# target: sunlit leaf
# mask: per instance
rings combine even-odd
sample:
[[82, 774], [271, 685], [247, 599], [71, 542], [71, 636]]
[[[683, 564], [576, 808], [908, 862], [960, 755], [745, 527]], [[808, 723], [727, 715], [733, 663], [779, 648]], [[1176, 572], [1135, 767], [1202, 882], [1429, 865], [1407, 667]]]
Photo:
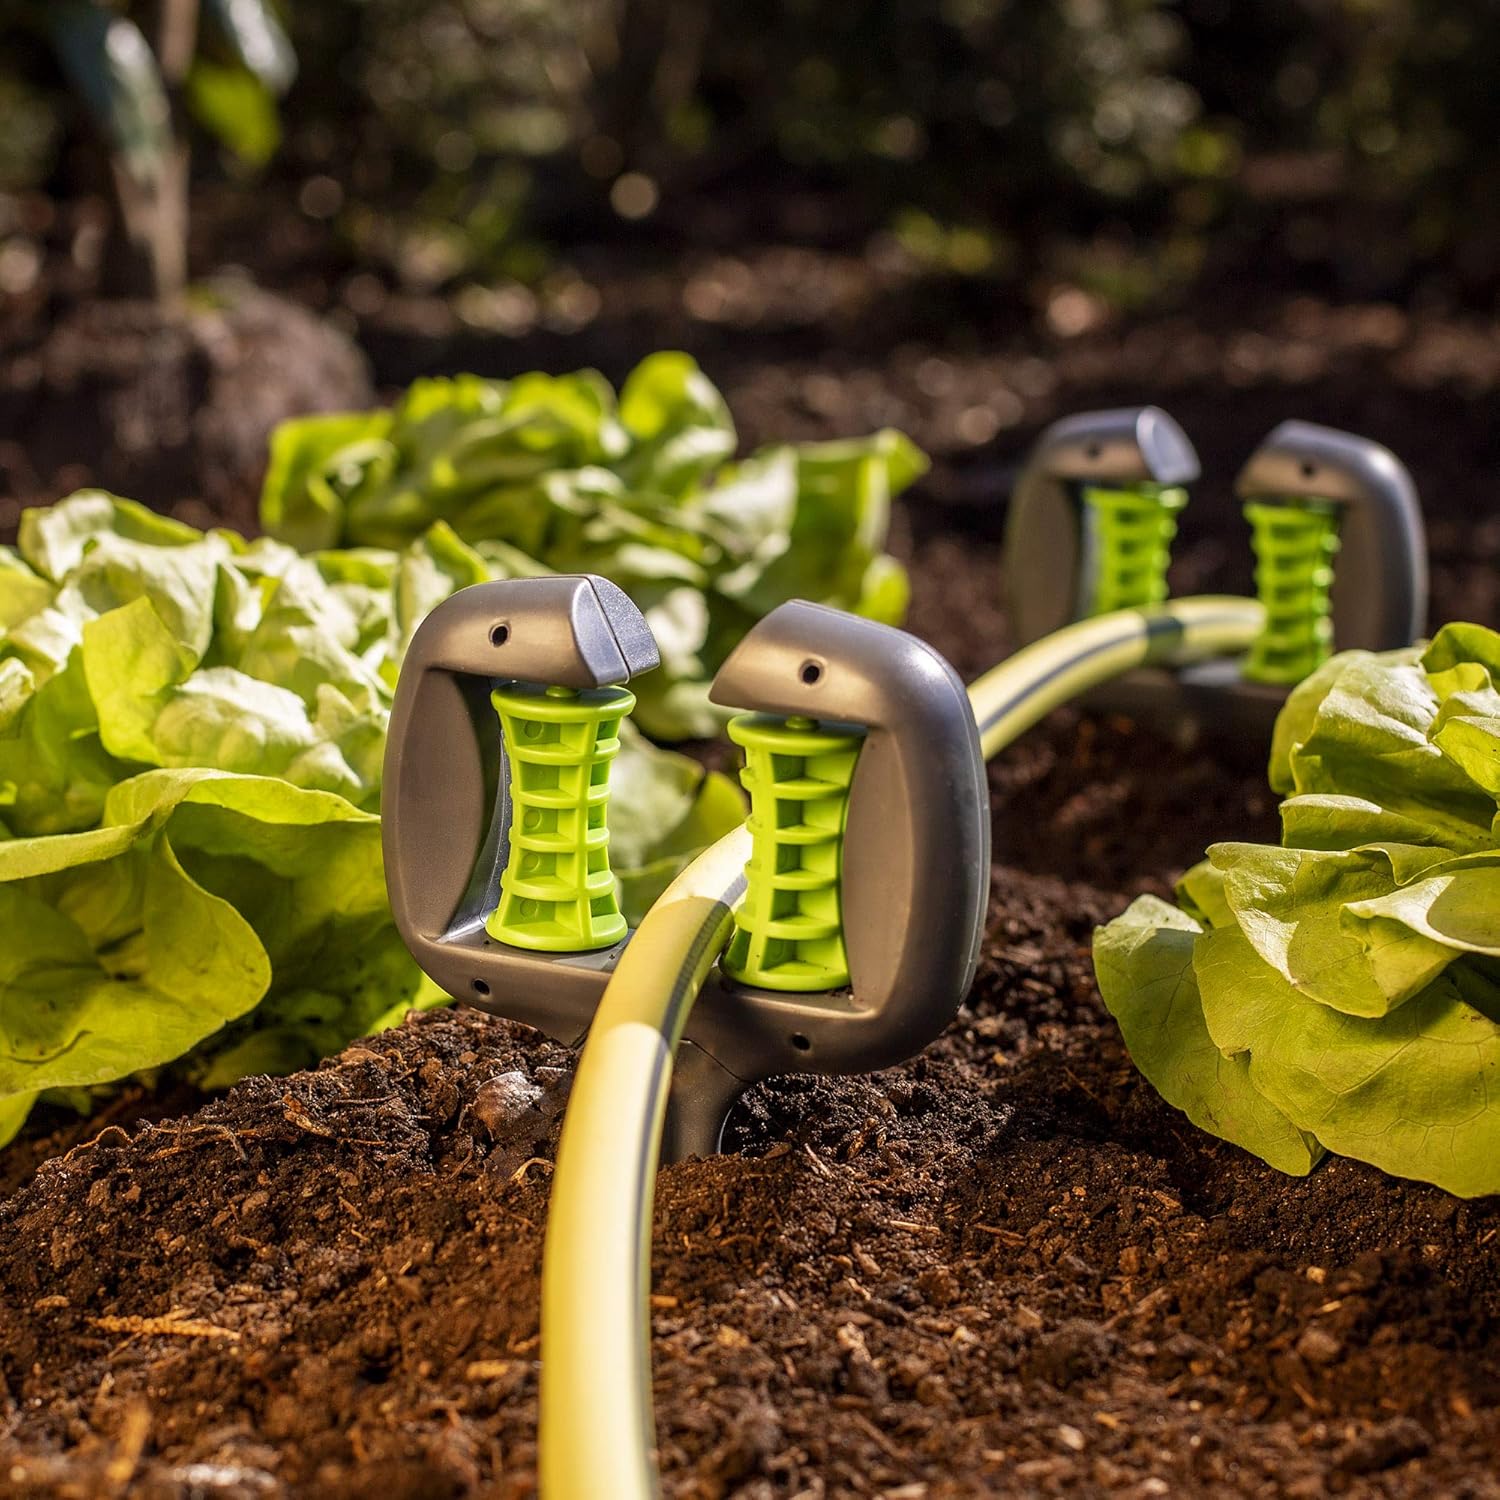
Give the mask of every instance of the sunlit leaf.
[[281, 129], [273, 94], [257, 76], [241, 66], [221, 66], [201, 58], [193, 63], [186, 81], [187, 102], [195, 119], [239, 159], [251, 167], [260, 167], [270, 160], [281, 143]]

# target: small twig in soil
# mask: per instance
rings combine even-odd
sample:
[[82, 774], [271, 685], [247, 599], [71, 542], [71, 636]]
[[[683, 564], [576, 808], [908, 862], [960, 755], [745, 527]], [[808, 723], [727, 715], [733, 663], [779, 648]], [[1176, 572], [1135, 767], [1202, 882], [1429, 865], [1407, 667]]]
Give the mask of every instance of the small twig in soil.
[[1089, 1099], [1102, 1110], [1106, 1107], [1095, 1092], [1086, 1085], [1070, 1068], [1065, 1066], [1063, 1070], [1066, 1077]]
[[546, 1174], [550, 1175], [554, 1168], [554, 1163], [549, 1159], [541, 1157], [532, 1157], [523, 1162], [510, 1176], [509, 1182], [515, 1184], [524, 1180], [530, 1168], [534, 1166], [541, 1166]]
[[283, 1115], [288, 1122], [308, 1133], [327, 1139], [335, 1139], [335, 1133], [320, 1125], [302, 1110], [299, 1104], [290, 1095], [283, 1098]]
[[[241, 1143], [242, 1139], [267, 1135], [269, 1131], [258, 1128], [249, 1128], [237, 1132], [220, 1123], [204, 1123], [180, 1128], [157, 1126], [157, 1130], [173, 1139], [173, 1145], [151, 1153], [152, 1160], [161, 1160], [221, 1139], [227, 1139], [242, 1162], [248, 1162], [248, 1156]], [[182, 1136], [196, 1136], [196, 1140], [182, 1141]]]
[[940, 1234], [941, 1230], [938, 1226], [922, 1224], [912, 1221], [900, 1219], [893, 1219], [886, 1221], [890, 1227], [915, 1233], [932, 1234]]
[[[182, 1136], [209, 1136], [222, 1138], [228, 1141], [241, 1161], [248, 1162], [248, 1157], [236, 1133], [225, 1124], [214, 1122], [208, 1122], [182, 1127], [158, 1127], [163, 1133], [173, 1137], [175, 1150], [187, 1149], [179, 1143]], [[168, 1153], [155, 1153], [162, 1156]], [[257, 1134], [262, 1132], [245, 1132]]]
[[973, 1223], [970, 1227], [980, 1232], [993, 1236], [1008, 1246], [1015, 1247], [1023, 1246], [1026, 1242], [1025, 1237], [1017, 1232], [1000, 1227], [979, 1223]]
[[1160, 1286], [1142, 1298], [1130, 1308], [1122, 1309], [1104, 1321], [1100, 1326], [1111, 1331], [1122, 1323], [1126, 1318], [1139, 1319], [1148, 1315], [1173, 1295], [1172, 1288]]
[[904, 1459], [902, 1454], [869, 1418], [856, 1411], [850, 1411], [849, 1416], [893, 1462], [900, 1462]]
[[112, 1135], [120, 1137], [118, 1143], [129, 1144], [132, 1137], [121, 1126], [110, 1124], [105, 1126], [92, 1137], [73, 1146], [61, 1159], [65, 1162], [71, 1161], [76, 1156], [99, 1145]]
[[240, 1337], [238, 1332], [207, 1321], [190, 1319], [174, 1312], [161, 1316], [146, 1317], [139, 1315], [108, 1315], [87, 1319], [92, 1326], [106, 1332], [128, 1334], [132, 1336], [172, 1336], [194, 1338], [223, 1338], [237, 1342]]
[[105, 1466], [103, 1478], [109, 1491], [116, 1494], [124, 1493], [134, 1476], [148, 1437], [151, 1423], [149, 1408], [142, 1404], [133, 1404], [127, 1408], [123, 1419], [116, 1452]]
[[1292, 1389], [1298, 1397], [1310, 1411], [1317, 1412], [1324, 1409], [1323, 1403], [1304, 1386], [1296, 1380], [1290, 1381]]
[[825, 1179], [833, 1179], [833, 1172], [816, 1154], [809, 1145], [804, 1144], [803, 1150], [818, 1174]]

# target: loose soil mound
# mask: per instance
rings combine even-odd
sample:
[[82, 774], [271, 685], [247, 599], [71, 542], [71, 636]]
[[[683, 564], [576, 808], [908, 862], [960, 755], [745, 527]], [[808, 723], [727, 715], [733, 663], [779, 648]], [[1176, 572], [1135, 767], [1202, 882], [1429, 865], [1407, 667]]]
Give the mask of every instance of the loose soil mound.
[[270, 433], [283, 419], [311, 412], [365, 407], [375, 399], [365, 358], [345, 334], [295, 303], [227, 277], [194, 291], [188, 304], [175, 312], [137, 301], [90, 301], [39, 324], [26, 337], [0, 343], [0, 537], [7, 539], [23, 504], [44, 503], [87, 484], [148, 501], [200, 526], [223, 521], [240, 529], [254, 528]]
[[[729, 1155], [667, 1168], [660, 1181], [653, 1276], [658, 1420], [667, 1492], [679, 1497], [1079, 1495], [1500, 1495], [1500, 1201], [1466, 1203], [1340, 1160], [1297, 1182], [1196, 1131], [1136, 1076], [1098, 999], [1087, 954], [1091, 930], [1143, 889], [1159, 892], [1215, 838], [1273, 836], [1274, 808], [1259, 771], [1183, 753], [1130, 724], [1060, 714], [993, 767], [996, 865], [980, 978], [960, 1019], [922, 1059], [867, 1080], [783, 1080], [754, 1090], [733, 1119]], [[290, 1080], [253, 1080], [182, 1119], [107, 1129], [42, 1168], [0, 1208], [0, 1491], [19, 1496], [526, 1496], [534, 1490], [539, 1265], [549, 1174], [572, 1058], [524, 1029], [458, 1011], [423, 1017]], [[920, 584], [913, 623], [972, 674], [1005, 649], [993, 546], [943, 534], [916, 509], [907, 516]], [[1496, 539], [1471, 526], [1459, 499], [1436, 506], [1440, 615], [1491, 616], [1485, 591]], [[1232, 566], [1226, 532], [1197, 539], [1178, 570], [1211, 586]]]

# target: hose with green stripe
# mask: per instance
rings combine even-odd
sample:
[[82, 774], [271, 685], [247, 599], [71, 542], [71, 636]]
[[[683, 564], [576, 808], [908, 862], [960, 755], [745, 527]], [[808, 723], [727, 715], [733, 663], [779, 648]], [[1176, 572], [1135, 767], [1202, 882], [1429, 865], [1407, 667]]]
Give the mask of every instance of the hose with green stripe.
[[[649, 1271], [654, 1185], [675, 1049], [703, 984], [734, 931], [734, 910], [745, 894], [751, 834], [742, 826], [705, 851], [674, 881], [637, 929], [601, 999], [578, 1066], [557, 1156], [543, 1259], [540, 1478], [545, 1500], [652, 1500], [658, 1493], [649, 1351]], [[969, 686], [969, 695], [987, 760], [1056, 708], [1124, 672], [1150, 664], [1178, 664], [1247, 651], [1265, 624], [1265, 611], [1257, 601], [1232, 597], [1203, 597], [1080, 621], [1028, 646]]]

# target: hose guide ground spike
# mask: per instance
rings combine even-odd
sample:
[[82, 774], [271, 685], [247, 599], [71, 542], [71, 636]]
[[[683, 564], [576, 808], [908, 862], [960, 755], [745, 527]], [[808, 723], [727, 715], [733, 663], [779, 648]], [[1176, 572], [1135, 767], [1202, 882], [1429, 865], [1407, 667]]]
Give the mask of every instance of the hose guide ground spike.
[[627, 934], [608, 863], [607, 780], [621, 720], [635, 701], [623, 683], [658, 664], [658, 650], [643, 615], [618, 586], [592, 575], [557, 576], [479, 583], [452, 596], [427, 615], [412, 639], [398, 680], [387, 745], [381, 814], [386, 881], [398, 930], [422, 969], [451, 995], [575, 1045], [585, 1032]]
[[[1289, 690], [1336, 649], [1395, 649], [1418, 639], [1426, 619], [1427, 562], [1421, 514], [1410, 476], [1393, 453], [1366, 439], [1299, 420], [1279, 425], [1252, 454], [1235, 485], [1249, 525], [1265, 625], [1247, 655], [1177, 668], [1145, 667], [1089, 694], [1088, 706], [1137, 718], [1187, 744], [1210, 735], [1231, 745], [1263, 743]], [[1040, 436], [1014, 488], [1006, 534], [1006, 589], [1020, 643], [1027, 644], [1094, 613], [1102, 597], [1145, 607], [1163, 593], [1171, 517], [1147, 508], [1153, 497], [1197, 477], [1198, 462], [1184, 431], [1157, 407], [1141, 407], [1079, 414], [1056, 423]], [[1124, 493], [1113, 511], [1097, 497]]]
[[[692, 1011], [674, 1073], [666, 1149], [668, 1157], [715, 1151], [728, 1108], [749, 1083], [783, 1072], [856, 1073], [891, 1065], [917, 1053], [948, 1024], [973, 980], [989, 887], [988, 790], [975, 722], [961, 681], [938, 652], [908, 633], [813, 603], [792, 600], [754, 626], [721, 668], [709, 693], [713, 702], [750, 713], [734, 733], [748, 749], [752, 808], [745, 897], [737, 907], [731, 955]], [[835, 931], [848, 965], [838, 963]]]

